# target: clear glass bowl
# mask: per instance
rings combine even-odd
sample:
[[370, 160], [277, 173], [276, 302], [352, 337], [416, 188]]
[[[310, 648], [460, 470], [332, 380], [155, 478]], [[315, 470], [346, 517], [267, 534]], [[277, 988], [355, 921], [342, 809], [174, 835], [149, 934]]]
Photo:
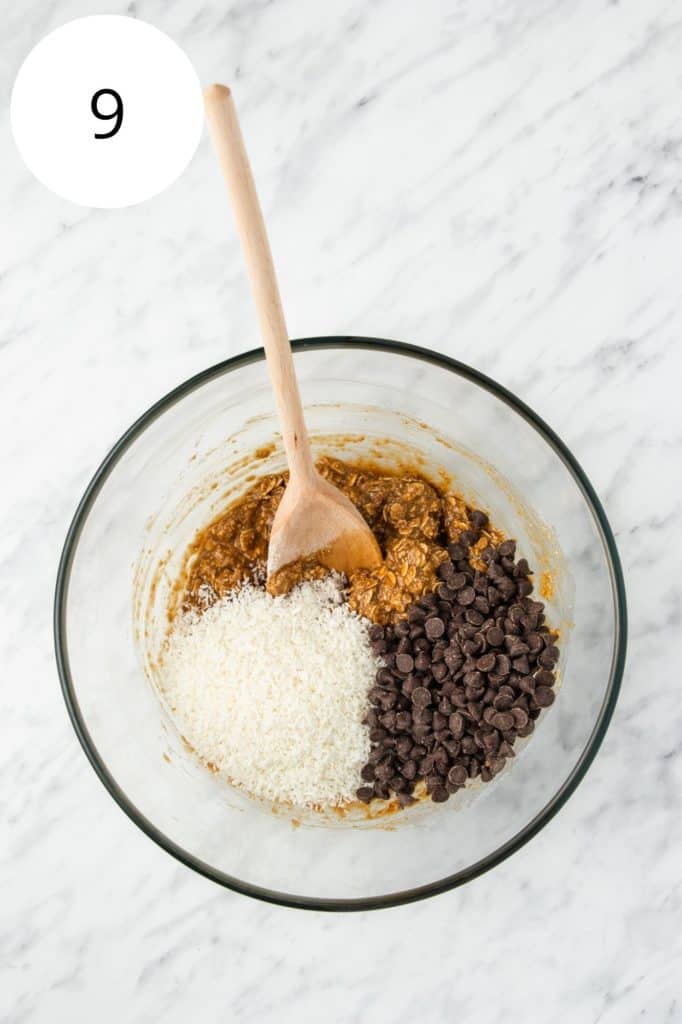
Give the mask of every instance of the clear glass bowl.
[[613, 536], [600, 503], [576, 460], [547, 425], [507, 390], [461, 363], [413, 346], [373, 339], [333, 337], [294, 342], [295, 361], [315, 449], [347, 457], [373, 455], [391, 464], [417, 450], [426, 471], [445, 470], [468, 500], [487, 509], [550, 588], [547, 619], [561, 630], [560, 688], [554, 706], [542, 715], [533, 736], [501, 776], [442, 805], [425, 803], [385, 820], [325, 819], [262, 805], [212, 775], [187, 752], [147, 678], [161, 635], [169, 588], [192, 532], [249, 482], [253, 452], [261, 447], [257, 473], [283, 466], [281, 445], [266, 449], [277, 432], [262, 349], [231, 359], [188, 380], [147, 411], [116, 444], [88, 486], [67, 536], [58, 575], [55, 604], [56, 656], [68, 711], [86, 755], [113, 798], [144, 832], [180, 861], [229, 888], [273, 902], [314, 909], [355, 910], [399, 904], [442, 892], [472, 879], [520, 848], [554, 816], [586, 773], [605, 734], [617, 698], [625, 659], [626, 616], [623, 580]]

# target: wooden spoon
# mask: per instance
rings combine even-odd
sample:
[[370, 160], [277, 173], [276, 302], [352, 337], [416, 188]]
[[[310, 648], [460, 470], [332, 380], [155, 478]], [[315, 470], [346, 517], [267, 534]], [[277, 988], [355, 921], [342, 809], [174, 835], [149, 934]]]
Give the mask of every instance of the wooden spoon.
[[381, 552], [376, 540], [362, 516], [346, 496], [322, 477], [315, 467], [306, 428], [290, 345], [265, 226], [230, 89], [217, 83], [205, 90], [205, 104], [209, 129], [228, 189], [258, 314], [267, 363], [275, 396], [289, 470], [289, 481], [273, 522], [269, 545], [267, 569], [269, 582], [275, 573], [294, 562], [314, 555], [321, 564], [344, 573], [381, 562]]

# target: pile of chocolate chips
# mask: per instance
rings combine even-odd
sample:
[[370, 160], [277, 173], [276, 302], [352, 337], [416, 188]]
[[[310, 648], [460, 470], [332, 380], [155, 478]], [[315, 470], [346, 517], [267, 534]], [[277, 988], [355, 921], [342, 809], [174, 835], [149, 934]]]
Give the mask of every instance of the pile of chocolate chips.
[[373, 798], [388, 799], [393, 792], [403, 807], [413, 802], [415, 785], [422, 779], [433, 802], [443, 802], [477, 775], [487, 782], [502, 770], [517, 738], [529, 736], [540, 711], [554, 703], [555, 666], [559, 656], [555, 635], [545, 626], [544, 603], [531, 599], [530, 567], [524, 558], [515, 561], [516, 543], [512, 540], [484, 549], [480, 556], [486, 571], [472, 568], [468, 551], [488, 521], [483, 511], [470, 514], [475, 529], [463, 532], [448, 548], [449, 559], [439, 566], [437, 590], [408, 608], [406, 618], [393, 625], [371, 627], [371, 646], [384, 663], [369, 694], [371, 707], [364, 721], [370, 729], [371, 750], [356, 797], [368, 804]]

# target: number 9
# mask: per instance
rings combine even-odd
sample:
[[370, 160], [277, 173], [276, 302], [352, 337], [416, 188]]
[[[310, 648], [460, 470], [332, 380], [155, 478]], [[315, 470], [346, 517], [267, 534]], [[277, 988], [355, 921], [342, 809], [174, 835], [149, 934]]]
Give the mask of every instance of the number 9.
[[[94, 116], [102, 120], [110, 120], [115, 119], [115, 124], [111, 131], [103, 133], [95, 133], [94, 138], [101, 139], [111, 138], [117, 134], [121, 126], [123, 117], [123, 103], [120, 95], [113, 89], [104, 88], [99, 90], [92, 96], [91, 103], [91, 110]], [[115, 100], [116, 106], [113, 112], [107, 114], [100, 111], [98, 105], [98, 99], [103, 96], [110, 96]]]

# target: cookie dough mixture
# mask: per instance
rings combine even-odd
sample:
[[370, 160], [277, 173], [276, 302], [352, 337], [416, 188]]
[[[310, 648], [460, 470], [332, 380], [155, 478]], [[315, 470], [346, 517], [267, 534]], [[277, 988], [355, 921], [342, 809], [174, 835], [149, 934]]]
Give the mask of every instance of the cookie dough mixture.
[[[384, 562], [379, 566], [354, 572], [349, 579], [348, 602], [352, 610], [374, 622], [383, 624], [398, 621], [411, 603], [436, 588], [438, 566], [448, 558], [447, 545], [471, 529], [470, 511], [462, 499], [453, 494], [441, 495], [438, 490], [416, 473], [397, 474], [348, 464], [325, 456], [317, 463], [320, 473], [349, 497], [368, 523], [383, 550]], [[270, 528], [286, 484], [286, 474], [264, 476], [242, 499], [207, 527], [197, 538], [190, 553], [188, 579], [184, 597], [184, 608], [202, 610], [247, 581], [264, 577]], [[303, 579], [322, 579], [329, 571], [311, 558], [284, 568], [268, 585], [272, 594], [284, 594]], [[484, 548], [503, 539], [485, 520], [470, 551], [473, 562]]]

